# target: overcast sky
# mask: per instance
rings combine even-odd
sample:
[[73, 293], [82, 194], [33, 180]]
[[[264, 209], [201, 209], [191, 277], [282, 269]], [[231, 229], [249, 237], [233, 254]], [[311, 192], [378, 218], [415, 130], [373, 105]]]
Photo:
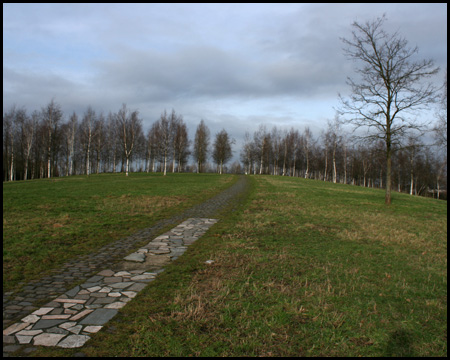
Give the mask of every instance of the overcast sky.
[[263, 4], [3, 4], [3, 112], [13, 104], [26, 107], [28, 111], [39, 110], [53, 98], [61, 106], [67, 118], [74, 110], [81, 117], [89, 104], [99, 113], [117, 112], [124, 102], [132, 110], [138, 109], [146, 131], [163, 111], [174, 109], [187, 123], [191, 140], [200, 121], [204, 119], [211, 132], [211, 138], [224, 127], [236, 140], [235, 159], [239, 159], [239, 150], [245, 131], [254, 132], [260, 124], [266, 124], [269, 131], [274, 124], [281, 129], [295, 128], [302, 132], [309, 125], [316, 138], [335, 115], [339, 93], [346, 95], [350, 93], [345, 83], [347, 76], [354, 76], [354, 64], [343, 56], [341, 37], [351, 39], [351, 25], [355, 20], [364, 23], [386, 14], [387, 18], [384, 29], [391, 33], [397, 31], [408, 40], [410, 47], [419, 46], [419, 59], [433, 59], [442, 71], [433, 79], [439, 86], [443, 83], [447, 60], [447, 4]]

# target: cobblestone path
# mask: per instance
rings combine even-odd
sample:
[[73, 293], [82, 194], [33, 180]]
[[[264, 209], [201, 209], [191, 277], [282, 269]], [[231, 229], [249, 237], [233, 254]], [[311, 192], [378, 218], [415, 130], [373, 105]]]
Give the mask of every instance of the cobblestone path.
[[[105, 322], [109, 319], [162, 271], [165, 265], [179, 256], [212, 225], [217, 221], [224, 209], [233, 210], [239, 203], [240, 195], [244, 194], [247, 184], [246, 176], [240, 176], [235, 184], [214, 197], [181, 213], [160, 221], [155, 225], [106, 246], [94, 253], [77, 258], [65, 264], [62, 268], [54, 270], [52, 274], [31, 282], [22, 287], [19, 292], [3, 293], [3, 356], [22, 348], [22, 344], [70, 347], [81, 347], [89, 338], [89, 334], [98, 331]], [[168, 232], [155, 238], [161, 230], [170, 225], [179, 225]], [[142, 241], [150, 241], [146, 246], [136, 249]], [[24, 349], [32, 351], [34, 347]]]

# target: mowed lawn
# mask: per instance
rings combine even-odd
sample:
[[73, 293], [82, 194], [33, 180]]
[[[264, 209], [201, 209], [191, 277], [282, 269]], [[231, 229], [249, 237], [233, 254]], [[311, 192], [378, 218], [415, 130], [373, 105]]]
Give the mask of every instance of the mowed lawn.
[[229, 186], [234, 179], [233, 175], [199, 174], [169, 174], [165, 177], [160, 174], [132, 173], [127, 177], [123, 173], [68, 177], [3, 183], [3, 291], [14, 290], [20, 282], [40, 278], [50, 270], [58, 267], [72, 257], [92, 252], [111, 242], [144, 228], [150, 227], [159, 219], [170, 216], [210, 197]]
[[251, 188], [242, 206], [215, 225], [130, 302], [80, 349], [39, 348], [33, 356], [70, 356], [80, 352], [90, 356], [355, 356], [447, 356], [447, 202], [394, 193], [391, 207], [384, 206], [384, 191], [296, 178], [265, 176], [250, 176]]

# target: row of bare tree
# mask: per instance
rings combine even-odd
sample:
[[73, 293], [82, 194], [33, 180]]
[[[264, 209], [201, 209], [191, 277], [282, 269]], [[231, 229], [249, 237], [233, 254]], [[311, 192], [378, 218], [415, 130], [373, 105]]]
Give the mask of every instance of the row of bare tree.
[[[212, 158], [219, 173], [224, 172], [224, 166], [232, 157], [231, 146], [234, 142], [225, 130], [217, 133], [211, 149], [210, 144], [210, 132], [203, 119], [197, 127], [193, 147], [188, 136], [188, 129], [181, 116], [173, 110], [169, 115], [165, 110], [145, 133], [137, 110], [132, 111], [124, 104], [116, 113], [98, 114], [89, 106], [81, 118], [74, 112], [65, 123], [60, 106], [53, 100], [39, 111], [34, 111], [29, 115], [25, 109], [13, 107], [3, 116], [3, 172], [5, 181], [108, 172], [122, 171], [128, 174], [131, 162], [139, 164], [134, 170], [150, 172], [160, 171], [165, 174], [169, 171], [173, 172], [192, 171], [203, 172], [208, 170], [208, 156]], [[315, 137], [308, 126], [302, 132], [293, 128], [288, 131], [273, 127], [270, 131], [262, 124], [252, 136], [247, 132], [240, 155], [242, 164], [236, 164], [225, 170], [250, 174], [267, 174], [302, 177], [333, 182], [383, 188], [386, 181], [386, 161], [385, 146], [382, 141], [367, 143], [354, 142], [343, 130], [337, 116], [319, 136]], [[393, 152], [393, 189], [425, 196], [432, 189], [438, 196], [446, 185], [446, 158], [437, 148], [426, 145], [411, 137], [405, 145]], [[442, 132], [434, 131], [439, 146], [447, 142], [439, 138]], [[189, 166], [188, 161], [191, 154], [195, 164]]]
[[[308, 126], [301, 132], [293, 127], [288, 131], [274, 127], [269, 131], [264, 124], [252, 135], [245, 133], [245, 141], [241, 151], [241, 160], [246, 174], [264, 174], [301, 177], [332, 182], [382, 188], [386, 187], [386, 155], [385, 144], [381, 140], [374, 142], [361, 142], [343, 131], [337, 118], [333, 121], [329, 121], [327, 127], [316, 139]], [[427, 145], [412, 137], [402, 146], [394, 149], [392, 157], [393, 167], [393, 189], [413, 194], [430, 196], [432, 190], [438, 198], [442, 188], [446, 189], [447, 171], [446, 156], [435, 146]]]
[[28, 114], [25, 108], [12, 107], [3, 115], [3, 179], [7, 181], [71, 175], [121, 171], [128, 175], [131, 162], [138, 163], [138, 171], [162, 171], [165, 175], [167, 171], [178, 172], [187, 170], [188, 155], [194, 156], [196, 172], [203, 172], [210, 154], [217, 167], [218, 172], [222, 173], [224, 164], [232, 157], [231, 146], [234, 142], [225, 130], [218, 133], [210, 150], [210, 131], [202, 119], [197, 129], [192, 151], [187, 128], [182, 117], [173, 110], [169, 115], [165, 110], [158, 119], [145, 134], [138, 110], [131, 111], [125, 104], [115, 113], [110, 113], [106, 116], [97, 113], [89, 106], [81, 118], [74, 112], [65, 123], [63, 113], [59, 104], [52, 100], [40, 110]]

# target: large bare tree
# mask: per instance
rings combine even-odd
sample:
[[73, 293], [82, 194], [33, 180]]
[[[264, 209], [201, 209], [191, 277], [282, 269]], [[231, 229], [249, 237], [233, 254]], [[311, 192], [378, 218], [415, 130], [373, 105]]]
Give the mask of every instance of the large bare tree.
[[385, 204], [391, 204], [391, 158], [394, 147], [405, 135], [409, 131], [420, 128], [420, 124], [411, 117], [406, 116], [409, 111], [417, 111], [436, 101], [436, 87], [431, 83], [424, 83], [423, 80], [437, 73], [439, 69], [434, 66], [433, 60], [415, 61], [418, 47], [410, 48], [406, 39], [402, 38], [397, 32], [392, 35], [383, 30], [383, 25], [386, 19], [384, 15], [376, 20], [362, 24], [357, 22], [353, 23], [352, 39], [341, 39], [347, 47], [343, 50], [348, 58], [362, 64], [355, 70], [358, 75], [357, 81], [349, 78], [347, 82], [351, 86], [352, 94], [348, 100], [339, 95], [342, 104], [341, 113], [353, 116], [347, 121], [357, 127], [367, 127], [371, 133], [366, 137], [373, 139], [383, 139], [386, 146], [386, 187]]

